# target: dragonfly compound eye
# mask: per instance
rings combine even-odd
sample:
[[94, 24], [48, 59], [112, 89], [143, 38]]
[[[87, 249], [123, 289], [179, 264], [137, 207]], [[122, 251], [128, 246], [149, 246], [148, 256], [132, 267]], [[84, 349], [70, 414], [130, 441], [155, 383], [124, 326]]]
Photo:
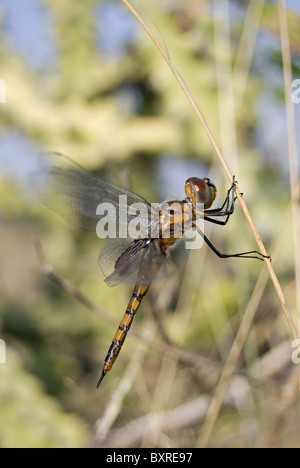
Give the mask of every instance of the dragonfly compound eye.
[[194, 205], [199, 204], [204, 204], [205, 209], [209, 208], [212, 204], [216, 196], [216, 187], [212, 184], [208, 178], [202, 179], [197, 178], [193, 177], [187, 180], [185, 184], [185, 189], [187, 197], [191, 200]]

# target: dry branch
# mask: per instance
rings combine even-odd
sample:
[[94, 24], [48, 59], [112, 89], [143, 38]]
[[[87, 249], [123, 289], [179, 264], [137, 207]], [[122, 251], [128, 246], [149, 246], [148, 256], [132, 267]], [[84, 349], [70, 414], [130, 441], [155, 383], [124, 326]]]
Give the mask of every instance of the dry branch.
[[[230, 352], [213, 400], [214, 405], [210, 406], [208, 418], [204, 426], [202, 436], [199, 441], [200, 446], [207, 446], [215, 424], [228, 385], [231, 377], [234, 372], [238, 357], [241, 350], [255, 312], [255, 308], [252, 303], [249, 312], [244, 319]], [[121, 0], [124, 4], [131, 12], [144, 29], [151, 39], [170, 68], [176, 79], [196, 113], [205, 131], [231, 183], [233, 179], [232, 173], [222, 153], [211, 132], [199, 107], [190, 92], [184, 80], [174, 65], [166, 48], [162, 46], [144, 21], [128, 0]], [[265, 258], [265, 262], [271, 279], [280, 302], [293, 337], [296, 341], [298, 338], [298, 332], [293, 319], [279, 281], [270, 260]], [[260, 251], [263, 255], [267, 255], [266, 250], [245, 202], [237, 186], [235, 190], [240, 204]]]

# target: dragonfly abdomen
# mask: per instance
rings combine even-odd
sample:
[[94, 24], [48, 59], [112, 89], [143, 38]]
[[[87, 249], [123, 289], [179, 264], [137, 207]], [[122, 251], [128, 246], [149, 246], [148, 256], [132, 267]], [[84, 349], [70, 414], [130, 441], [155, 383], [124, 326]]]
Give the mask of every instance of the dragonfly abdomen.
[[134, 317], [138, 309], [143, 298], [146, 294], [150, 286], [151, 285], [147, 285], [137, 284], [135, 287], [125, 313], [114, 337], [105, 359], [103, 368], [101, 376], [98, 382], [97, 387], [99, 387], [100, 383], [108, 371], [110, 371], [120, 352], [122, 346], [126, 338], [128, 332], [130, 328]]

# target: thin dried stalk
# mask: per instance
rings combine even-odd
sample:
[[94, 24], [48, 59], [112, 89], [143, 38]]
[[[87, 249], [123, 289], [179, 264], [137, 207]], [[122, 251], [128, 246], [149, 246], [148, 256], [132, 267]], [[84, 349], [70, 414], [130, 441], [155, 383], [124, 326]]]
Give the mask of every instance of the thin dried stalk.
[[[255, 286], [242, 320], [237, 334], [227, 359], [222, 373], [209, 407], [208, 411], [197, 445], [202, 448], [207, 446], [213, 430], [222, 405], [223, 398], [225, 397], [231, 379], [236, 367], [239, 357], [258, 306], [261, 299], [268, 280], [268, 275], [266, 270], [262, 269]], [[291, 216], [292, 208], [292, 200], [288, 207], [272, 246], [273, 258], [275, 259], [280, 250], [281, 243], [283, 239], [286, 229], [290, 225], [289, 220]]]
[[238, 108], [243, 98], [246, 88], [251, 65], [254, 56], [256, 40], [265, 3], [266, 1], [262, 0], [257, 2], [250, 1], [248, 5], [247, 11], [239, 44], [233, 69], [232, 77], [234, 82], [235, 94], [235, 102], [236, 108]]
[[[98, 446], [105, 441], [111, 429], [122, 409], [123, 403], [125, 398], [130, 391], [138, 373], [140, 370], [142, 362], [148, 347], [146, 343], [141, 340], [133, 357], [130, 361], [119, 384], [116, 389], [111, 395], [109, 402], [107, 403], [103, 414], [96, 423], [96, 431], [93, 440], [93, 446]], [[143, 328], [149, 332], [149, 322]], [[151, 333], [155, 332], [152, 328]]]
[[258, 446], [262, 448], [270, 448], [275, 447], [276, 441], [281, 430], [284, 424], [285, 419], [288, 415], [291, 416], [291, 408], [296, 399], [299, 394], [299, 366], [295, 366], [291, 373], [287, 383], [285, 384], [277, 403], [276, 413], [273, 416], [269, 424], [265, 434]]
[[[214, 379], [219, 378], [223, 368], [222, 364], [199, 354], [185, 351], [163, 342], [158, 341], [148, 335], [138, 331], [132, 326], [130, 333], [137, 338], [160, 352], [164, 353], [173, 359], [177, 360], [182, 364], [191, 368], [191, 370], [201, 377], [209, 375]], [[112, 317], [103, 309], [91, 301], [79, 290], [66, 279], [56, 272], [46, 259], [40, 240], [35, 238], [34, 244], [41, 269], [44, 275], [57, 285], [66, 291], [69, 295], [82, 304], [102, 319], [116, 327], [119, 325], [119, 322]], [[248, 376], [246, 372], [242, 371], [236, 371], [235, 373], [250, 380], [253, 384], [264, 387], [277, 390], [276, 383], [271, 380]]]
[[285, 97], [287, 122], [288, 138], [290, 177], [290, 188], [292, 203], [292, 219], [294, 246], [296, 292], [298, 319], [298, 330], [300, 327], [300, 238], [299, 234], [300, 230], [300, 221], [299, 202], [298, 198], [299, 194], [298, 188], [299, 176], [299, 170], [297, 156], [297, 142], [294, 105], [291, 98], [292, 82], [292, 67], [289, 40], [287, 14], [285, 0], [278, 0], [278, 9], [282, 55], [284, 79]]
[[[176, 79], [196, 113], [205, 130], [230, 182], [233, 180], [233, 175], [218, 145], [215, 140], [211, 131], [199, 107], [188, 88], [184, 80], [173, 63], [168, 52], [160, 43], [136, 10], [128, 0], [121, 0], [141, 25], [149, 36], [170, 68]], [[265, 259], [269, 274], [272, 281], [294, 339], [298, 339], [298, 332], [288, 306], [277, 276], [269, 259]], [[255, 239], [260, 251], [263, 255], [267, 256], [266, 250], [245, 202], [238, 187], [236, 185], [236, 194], [247, 221]]]
[[40, 240], [36, 238], [34, 241], [34, 245], [39, 263], [41, 267], [43, 274], [49, 278], [53, 282], [59, 286], [66, 291], [69, 295], [73, 297], [89, 309], [93, 311], [96, 315], [101, 316], [105, 320], [113, 325], [117, 326], [118, 324], [105, 310], [95, 304], [91, 301], [84, 295], [73, 285], [66, 279], [62, 277], [54, 271], [53, 267], [47, 260], [42, 247]]
[[[40, 241], [39, 239], [34, 239], [34, 245], [38, 260], [44, 275], [57, 285], [66, 291], [70, 295], [102, 319], [116, 327], [119, 325], [119, 321], [116, 320], [102, 308], [97, 305], [90, 300], [77, 288], [55, 271], [52, 266], [47, 260]], [[149, 336], [141, 333], [132, 326], [130, 333], [139, 339], [172, 358], [178, 360], [184, 365], [188, 365], [198, 373], [203, 369], [205, 373], [208, 368], [213, 372], [221, 373], [222, 368], [221, 364], [201, 355], [188, 352], [179, 349], [172, 345], [162, 342], [160, 342]]]
[[[199, 446], [206, 446], [208, 442], [221, 407], [222, 402], [225, 396], [228, 383], [234, 371], [237, 360], [240, 353], [256, 310], [258, 303], [258, 299], [262, 294], [264, 287], [260, 287], [258, 282], [253, 294], [246, 312], [226, 363], [207, 416], [202, 435], [199, 441]], [[203, 126], [207, 134], [230, 181], [233, 179], [230, 169], [209, 128], [201, 111], [189, 90], [185, 82], [173, 63], [167, 50], [165, 50], [141, 17], [128, 0], [121, 0], [124, 4], [132, 13], [147, 33], [165, 60], [192, 106]], [[294, 339], [298, 339], [298, 332], [279, 282], [270, 260], [265, 259], [269, 275], [272, 281]], [[257, 230], [249, 211], [238, 187], [236, 187], [236, 194], [248, 223], [261, 253], [267, 255], [266, 250]], [[265, 275], [265, 284], [267, 280], [266, 273]]]
[[[169, 411], [157, 411], [140, 417], [122, 427], [111, 432], [108, 438], [99, 446], [108, 448], [119, 447], [127, 448], [128, 447], [137, 447], [143, 439], [153, 446], [153, 435], [151, 429], [154, 425], [157, 433], [161, 436], [165, 433], [173, 433], [193, 426], [202, 422], [208, 407], [210, 399], [208, 395], [203, 395], [183, 405]], [[223, 402], [224, 407], [234, 407], [235, 403], [232, 397], [229, 394]], [[154, 435], [156, 439], [157, 434]]]

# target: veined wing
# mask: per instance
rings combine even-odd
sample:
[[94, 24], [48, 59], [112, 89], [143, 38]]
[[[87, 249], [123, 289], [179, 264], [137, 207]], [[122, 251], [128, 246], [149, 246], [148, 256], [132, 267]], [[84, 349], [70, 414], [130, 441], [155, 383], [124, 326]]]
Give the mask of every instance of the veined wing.
[[[147, 229], [151, 222], [151, 205], [138, 195], [128, 190], [113, 185], [96, 177], [69, 158], [58, 153], [46, 153], [41, 155], [39, 160], [40, 166], [40, 172], [34, 175], [32, 179], [32, 184], [35, 191], [47, 206], [56, 212], [60, 213], [66, 220], [79, 227], [83, 227], [89, 229], [96, 229], [97, 222], [101, 219], [101, 215], [97, 215], [97, 207], [102, 203], [109, 203], [113, 205], [115, 209], [115, 215], [117, 228], [120, 224], [126, 227], [131, 220], [137, 216], [129, 213], [120, 207], [120, 196], [122, 196], [122, 208], [126, 200], [127, 207], [139, 203], [139, 217], [144, 229]], [[118, 228], [115, 233], [118, 237]]]
[[158, 240], [138, 239], [132, 241], [132, 239], [109, 239], [99, 255], [99, 264], [102, 271], [106, 278], [105, 282], [110, 286], [114, 286], [120, 283], [134, 284], [138, 283], [146, 285], [150, 284], [155, 280], [170, 275], [176, 268], [171, 260], [160, 251]]

